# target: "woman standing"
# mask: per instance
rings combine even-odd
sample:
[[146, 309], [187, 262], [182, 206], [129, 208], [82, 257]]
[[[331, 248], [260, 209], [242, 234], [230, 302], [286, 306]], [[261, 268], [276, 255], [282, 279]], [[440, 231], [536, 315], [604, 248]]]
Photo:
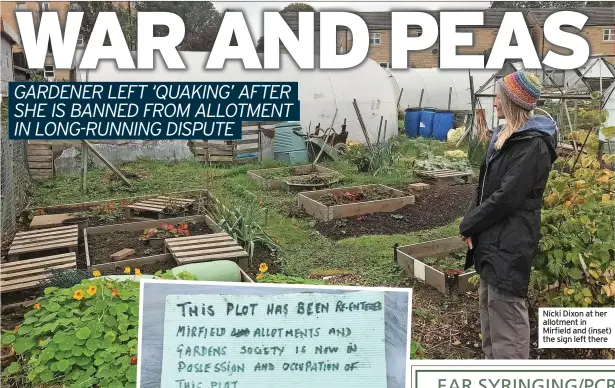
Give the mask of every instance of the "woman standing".
[[552, 119], [542, 116], [534, 116], [533, 111], [540, 96], [541, 84], [534, 74], [521, 71], [509, 75], [499, 80], [496, 86], [495, 105], [499, 119], [506, 119], [506, 124], [495, 130], [480, 172], [477, 194], [460, 225], [460, 234], [469, 247], [466, 263], [466, 269], [474, 265], [480, 277], [480, 308], [482, 339], [482, 347], [487, 359], [529, 359], [530, 335], [529, 316], [526, 301], [533, 258], [540, 238], [540, 229], [542, 198], [551, 167], [556, 158], [556, 126]]

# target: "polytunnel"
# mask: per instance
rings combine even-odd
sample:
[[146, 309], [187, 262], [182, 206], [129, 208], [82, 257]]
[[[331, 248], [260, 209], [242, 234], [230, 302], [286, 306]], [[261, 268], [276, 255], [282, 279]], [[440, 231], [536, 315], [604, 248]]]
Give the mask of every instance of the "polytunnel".
[[[223, 70], [204, 69], [209, 52], [179, 52], [186, 66], [185, 70], [169, 70], [159, 54], [155, 57], [153, 70], [118, 70], [114, 61], [101, 61], [97, 69], [82, 72], [82, 79], [91, 82], [140, 82], [180, 82], [298, 82], [298, 90], [300, 105], [301, 123], [305, 133], [311, 125], [311, 132], [319, 124], [324, 129], [330, 126], [334, 117], [333, 127], [339, 133], [344, 120], [347, 119], [348, 141], [365, 142], [365, 138], [353, 106], [353, 99], [356, 99], [371, 141], [376, 142], [381, 115], [388, 124], [386, 139], [397, 134], [397, 119], [396, 98], [387, 74], [377, 63], [370, 59], [365, 60], [361, 65], [350, 69], [336, 70], [301, 70], [290, 55], [282, 54], [280, 60], [280, 69], [260, 70], [245, 70], [241, 61], [227, 61]], [[314, 63], [320, 62], [317, 55]]]

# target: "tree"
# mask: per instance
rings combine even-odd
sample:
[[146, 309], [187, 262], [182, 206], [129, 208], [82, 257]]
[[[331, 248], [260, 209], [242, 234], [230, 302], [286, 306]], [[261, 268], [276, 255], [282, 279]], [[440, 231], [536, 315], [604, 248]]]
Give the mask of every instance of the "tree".
[[[177, 14], [184, 22], [185, 26], [185, 34], [184, 39], [178, 48], [185, 51], [210, 51], [215, 41], [222, 19], [222, 14], [216, 10], [212, 2], [206, 1], [166, 2], [141, 1], [136, 4], [137, 11], [152, 12], [169, 12]], [[157, 36], [164, 36], [168, 34], [168, 28], [164, 26], [156, 26], [153, 33]]]
[[315, 12], [314, 8], [310, 5], [309, 4], [296, 2], [297, 3], [292, 3], [283, 8], [283, 10], [279, 12], [281, 13], [294, 12]]
[[[130, 49], [136, 48], [136, 21], [133, 15], [130, 14], [129, 10], [124, 7], [115, 5], [114, 2], [106, 1], [89, 1], [87, 2], [71, 2], [69, 6], [70, 10], [83, 12], [83, 17], [80, 31], [84, 42], [88, 41], [90, 37], [99, 13], [102, 12], [115, 12], [118, 18], [128, 45]], [[111, 44], [108, 35], [104, 44]]]
[[500, 1], [491, 2], [490, 8], [571, 8], [594, 7], [615, 7], [615, 1], [517, 1], [506, 1], [498, 2]]

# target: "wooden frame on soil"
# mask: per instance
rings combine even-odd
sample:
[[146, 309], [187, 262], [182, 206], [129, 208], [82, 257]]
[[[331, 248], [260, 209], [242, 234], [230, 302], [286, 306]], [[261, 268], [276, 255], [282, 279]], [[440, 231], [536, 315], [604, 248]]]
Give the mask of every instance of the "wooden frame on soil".
[[337, 171], [317, 165], [310, 164], [308, 165], [303, 165], [284, 167], [266, 169], [252, 170], [248, 171], [247, 174], [249, 179], [264, 189], [272, 190], [284, 188], [286, 185], [283, 179], [287, 177], [272, 178], [268, 179], [261, 176], [264, 173], [274, 173], [278, 171], [282, 171], [290, 168], [294, 173], [298, 174], [314, 172], [322, 173], [326, 174], [339, 175]]
[[421, 261], [422, 259], [432, 256], [441, 256], [466, 247], [466, 243], [462, 241], [460, 237], [450, 237], [401, 247], [397, 247], [394, 252], [396, 261], [405, 271], [408, 276], [416, 279], [437, 289], [444, 294], [452, 293], [455, 289], [460, 293], [476, 290], [477, 287], [471, 284], [469, 280], [472, 276], [476, 275], [476, 271], [470, 271], [451, 278], [451, 283], [447, 284], [447, 275]]
[[199, 190], [190, 190], [174, 192], [151, 194], [139, 196], [110, 199], [95, 201], [77, 203], [73, 203], [54, 205], [43, 207], [32, 207], [28, 206], [25, 210], [51, 210], [69, 208], [87, 208], [94, 206], [114, 203], [124, 201], [134, 201], [152, 198], [163, 195], [170, 196], [193, 195], [202, 195], [211, 198], [209, 191], [205, 189]]
[[[161, 261], [174, 260], [173, 255], [170, 253], [133, 258], [125, 260], [91, 265], [88, 243], [88, 235], [92, 235], [120, 231], [137, 231], [158, 226], [162, 223], [178, 223], [190, 219], [199, 222], [204, 221], [211, 230], [215, 233], [222, 231], [208, 215], [199, 215], [195, 216], [191, 216], [172, 218], [157, 220], [143, 221], [86, 228], [84, 231], [84, 238], [86, 257], [86, 263], [89, 271], [98, 270], [102, 272], [112, 270], [117, 267], [132, 267], [155, 263]], [[248, 257], [237, 259], [238, 264], [243, 271], [247, 270], [248, 266]]]
[[[310, 215], [326, 222], [336, 219], [344, 218], [379, 212], [392, 212], [408, 205], [415, 203], [415, 195], [407, 195], [402, 191], [387, 186], [374, 184], [375, 185], [367, 185], [337, 188], [316, 191], [302, 192], [298, 193], [298, 206], [303, 209]], [[330, 206], [318, 202], [319, 197], [329, 194], [342, 194], [348, 192], [355, 193], [361, 190], [369, 189], [379, 187], [388, 190], [391, 194], [391, 198], [379, 200], [361, 202]]]

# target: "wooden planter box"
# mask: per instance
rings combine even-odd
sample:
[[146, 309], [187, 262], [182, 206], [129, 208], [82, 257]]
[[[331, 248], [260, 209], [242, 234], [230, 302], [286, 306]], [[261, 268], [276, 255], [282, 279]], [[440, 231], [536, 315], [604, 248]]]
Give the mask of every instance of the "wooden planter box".
[[474, 271], [467, 272], [447, 279], [447, 275], [440, 271], [420, 261], [427, 257], [434, 257], [443, 256], [466, 246], [460, 237], [450, 237], [396, 248], [394, 253], [396, 262], [404, 269], [408, 276], [418, 279], [424, 283], [434, 287], [444, 294], [449, 294], [455, 292], [463, 293], [476, 290], [477, 287], [473, 286], [468, 280], [477, 273]]
[[[274, 168], [248, 171], [248, 178], [264, 189], [270, 189], [268, 190], [278, 189], [286, 187], [283, 177], [271, 178], [268, 179], [261, 176], [262, 174], [269, 173], [274, 173], [278, 171], [283, 171], [288, 169], [288, 167], [283, 167], [279, 168]], [[310, 165], [303, 165], [291, 167], [292, 172], [292, 176], [308, 173], [316, 172], [326, 174], [339, 175], [336, 171], [321, 166], [309, 164]]]
[[[166, 253], [157, 255], [133, 258], [125, 260], [92, 265], [91, 263], [88, 245], [88, 236], [96, 234], [106, 233], [120, 231], [133, 231], [142, 230], [159, 226], [162, 223], [172, 224], [181, 222], [187, 219], [191, 219], [197, 222], [204, 221], [215, 233], [221, 230], [209, 216], [204, 215], [202, 216], [192, 216], [146, 221], [118, 224], [87, 228], [84, 231], [84, 236], [86, 260], [88, 271], [98, 270], [102, 272], [112, 270], [117, 267], [133, 267], [168, 260], [175, 261], [171, 253]], [[238, 259], [238, 264], [242, 270], [246, 270], [248, 266], [248, 257]]]
[[[332, 220], [379, 212], [392, 212], [410, 204], [414, 204], [415, 200], [415, 195], [407, 195], [403, 192], [383, 185], [365, 185], [361, 186], [338, 188], [307, 192], [302, 192], [298, 194], [298, 206], [314, 217], [327, 222]], [[368, 188], [380, 187], [390, 191], [392, 198], [347, 204], [328, 206], [318, 202], [319, 197], [329, 194], [342, 194], [347, 192], [354, 193]]]

